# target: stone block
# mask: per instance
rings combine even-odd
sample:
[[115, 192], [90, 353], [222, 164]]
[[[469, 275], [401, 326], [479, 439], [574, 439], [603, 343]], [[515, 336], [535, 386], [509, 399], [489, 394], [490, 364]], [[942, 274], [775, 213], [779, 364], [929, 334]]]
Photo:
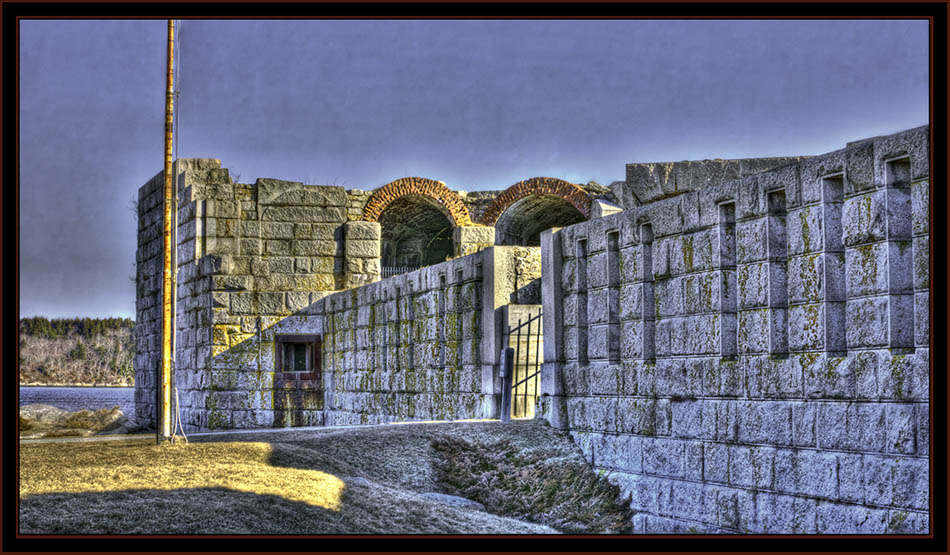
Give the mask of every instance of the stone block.
[[773, 481], [773, 469], [776, 449], [768, 447], [757, 447], [731, 446], [730, 451], [730, 475], [729, 483], [735, 486], [760, 489], [772, 489]]
[[868, 189], [872, 189], [875, 187], [874, 176], [874, 154], [873, 141], [869, 141], [849, 146], [845, 152], [845, 173], [847, 176], [849, 184], [849, 191], [856, 192]]
[[[914, 238], [912, 250], [913, 252], [913, 287], [916, 289], [926, 289], [930, 287], [929, 250], [929, 236], [920, 237]], [[889, 243], [892, 249], [891, 253], [892, 259], [903, 260], [903, 257], [906, 253], [906, 243]], [[892, 280], [901, 283], [906, 275], [901, 273], [905, 268], [903, 266], [892, 269], [897, 275], [892, 274]], [[904, 248], [904, 252], [900, 251]]]
[[684, 290], [684, 306], [686, 314], [693, 313], [718, 312], [720, 308], [720, 274], [712, 272], [689, 275], [683, 278]]
[[757, 176], [748, 176], [740, 179], [738, 183], [738, 200], [736, 208], [736, 218], [741, 219], [764, 215], [767, 208], [765, 205], [765, 190], [760, 187]]
[[818, 503], [817, 522], [817, 533], [822, 534], [884, 534], [888, 513], [884, 510], [822, 501]]
[[634, 283], [643, 279], [643, 246], [634, 246], [620, 249], [620, 279], [622, 283]]
[[643, 441], [643, 468], [645, 473], [669, 477], [682, 478], [684, 471], [683, 465], [685, 454], [685, 442], [676, 439], [656, 438], [648, 438]]
[[680, 274], [713, 269], [713, 242], [714, 230], [706, 230], [698, 232], [676, 236], [671, 244], [671, 270], [673, 274]]
[[589, 292], [587, 296], [587, 314], [588, 324], [594, 324], [607, 323], [608, 319], [608, 289], [597, 289]]
[[602, 360], [608, 358], [608, 347], [607, 343], [608, 329], [608, 325], [597, 325], [589, 328], [587, 343], [587, 356], [588, 360]]
[[819, 404], [812, 402], [791, 402], [792, 418], [792, 444], [797, 447], [816, 447], [816, 437], [815, 428], [818, 409]]
[[275, 315], [285, 312], [284, 299], [284, 294], [280, 292], [256, 292], [254, 297], [257, 307], [261, 314]]
[[759, 219], [748, 221], [741, 221], [736, 224], [737, 258], [737, 262], [741, 264], [767, 260], [768, 254], [768, 235], [766, 226], [767, 222], [766, 218], [759, 218]]
[[768, 306], [769, 280], [769, 263], [762, 262], [751, 264], [740, 264], [737, 269], [737, 277], [739, 309], [759, 308]]
[[706, 374], [703, 379], [704, 395], [709, 396], [737, 397], [746, 395], [746, 383], [745, 368], [736, 361], [728, 360], [713, 360], [706, 368]]
[[866, 502], [871, 505], [923, 510], [927, 510], [929, 505], [929, 467], [927, 459], [865, 455], [864, 460]]
[[346, 241], [359, 240], [379, 241], [381, 237], [381, 226], [378, 222], [350, 221], [344, 224], [344, 236]]
[[887, 199], [885, 191], [877, 191], [845, 199], [843, 208], [842, 221], [845, 246], [851, 246], [879, 241], [887, 239]]
[[703, 438], [703, 432], [702, 418], [704, 401], [696, 400], [690, 400], [686, 401], [675, 401], [671, 403], [671, 432], [673, 437], [686, 439], [691, 438]]
[[672, 499], [671, 508], [674, 516], [679, 518], [702, 522], [715, 525], [718, 519], [717, 500], [717, 488], [695, 483], [679, 481], [674, 481], [672, 485]]
[[334, 256], [338, 250], [338, 246], [336, 242], [332, 241], [304, 240], [294, 240], [292, 243], [292, 252], [285, 253], [300, 256]]
[[[644, 292], [644, 283], [622, 285], [620, 289], [620, 316], [621, 320], [638, 320], [642, 319], [644, 308], [643, 304]], [[565, 323], [567, 323], [568, 313], [569, 307], [565, 296], [564, 313]]]
[[837, 453], [838, 463], [838, 498], [843, 501], [863, 504], [865, 499], [865, 495], [863, 465], [863, 455], [855, 453]]
[[849, 349], [854, 349], [862, 347], [875, 347], [886, 346], [888, 342], [889, 321], [888, 316], [889, 305], [887, 297], [869, 297], [849, 300], [846, 307], [847, 331], [847, 344]]
[[823, 251], [825, 247], [823, 239], [825, 235], [823, 218], [824, 212], [823, 206], [808, 206], [795, 210], [789, 211], [786, 221], [787, 229], [787, 251], [789, 256], [793, 256]]
[[788, 285], [788, 303], [793, 304], [812, 302], [818, 302], [825, 300], [824, 279], [825, 273], [824, 269], [826, 256], [818, 254], [790, 257], [788, 263], [787, 281]]
[[658, 399], [655, 403], [655, 433], [659, 436], [669, 436], [671, 433], [671, 421], [672, 417], [671, 410], [671, 404], [670, 400], [664, 399]]
[[260, 228], [260, 237], [264, 239], [293, 239], [295, 236], [293, 223], [276, 222], [262, 222], [259, 224]]
[[781, 492], [832, 499], [837, 499], [838, 495], [837, 455], [820, 451], [806, 450], [790, 450], [780, 449], [775, 452], [774, 474], [775, 482], [775, 489]]
[[914, 129], [886, 136], [874, 138], [875, 170], [875, 183], [880, 184], [886, 183], [886, 161], [901, 157], [909, 157], [910, 165], [910, 173], [906, 178], [915, 180], [929, 177], [929, 126], [925, 125]]
[[882, 398], [908, 401], [913, 400], [927, 400], [929, 396], [929, 353], [927, 349], [920, 348], [913, 354], [881, 354], [879, 358], [878, 377], [879, 394]]
[[794, 351], [803, 351], [824, 349], [826, 336], [828, 332], [825, 312], [826, 304], [793, 305], [788, 309], [789, 321], [788, 327], [789, 331], [789, 350]]
[[916, 428], [915, 404], [900, 404], [888, 403], [886, 407], [886, 452], [893, 454], [915, 454], [917, 434]]
[[654, 357], [665, 357], [671, 355], [671, 333], [672, 323], [670, 319], [660, 320], [655, 322], [654, 330], [655, 350]]
[[348, 258], [380, 258], [380, 242], [373, 240], [358, 240], [354, 239], [345, 241], [345, 256]]
[[596, 289], [608, 286], [608, 268], [607, 260], [608, 254], [605, 252], [599, 252], [590, 255], [587, 260], [587, 282], [589, 289]]
[[594, 395], [615, 395], [619, 393], [618, 388], [618, 382], [622, 381], [621, 377], [614, 367], [604, 362], [595, 362], [590, 364], [590, 392]]
[[730, 450], [728, 445], [720, 443], [703, 443], [703, 479], [712, 482], [728, 483], [730, 470], [729, 457]]
[[[739, 401], [725, 400], [727, 401], [718, 401], [711, 404], [708, 401], [704, 406], [703, 419], [704, 435], [712, 439], [723, 441], [734, 442], [738, 440], [739, 433], [740, 415]], [[712, 407], [715, 411], [715, 417], [710, 417], [707, 407]]]
[[774, 445], [792, 445], [792, 429], [791, 406], [787, 403], [775, 401], [741, 401], [737, 403], [738, 415], [738, 440], [743, 443], [764, 443]]
[[758, 309], [754, 310], [741, 310], [738, 314], [737, 346], [739, 354], [767, 353], [769, 348], [769, 309]]
[[818, 447], [824, 449], [857, 450], [872, 452], [883, 452], [885, 448], [885, 432], [887, 428], [885, 424], [885, 404], [876, 403], [833, 402], [821, 403], [818, 413], [817, 429], [818, 437]]
[[911, 201], [912, 231], [913, 235], [920, 235], [929, 233], [930, 227], [930, 196], [929, 194], [930, 180], [925, 180], [913, 183], [911, 189]]
[[245, 292], [243, 293], [238, 292], [229, 294], [230, 310], [232, 314], [255, 314], [256, 312], [254, 304], [254, 293], [250, 292]]
[[678, 316], [685, 314], [683, 299], [683, 277], [675, 277], [670, 279], [662, 279], [658, 280], [653, 284], [656, 307], [656, 317], [662, 317]]
[[822, 200], [823, 178], [843, 173], [845, 169], [845, 149], [835, 151], [805, 159], [800, 164], [802, 191], [802, 204], [818, 202]]
[[564, 293], [572, 293], [578, 291], [577, 270], [577, 259], [573, 260], [565, 260], [563, 263], [561, 275], [561, 288]]
[[916, 405], [916, 432], [917, 430], [916, 441], [917, 453], [924, 456], [929, 455], [930, 451], [929, 447], [930, 439], [930, 424], [929, 403], [925, 403]]

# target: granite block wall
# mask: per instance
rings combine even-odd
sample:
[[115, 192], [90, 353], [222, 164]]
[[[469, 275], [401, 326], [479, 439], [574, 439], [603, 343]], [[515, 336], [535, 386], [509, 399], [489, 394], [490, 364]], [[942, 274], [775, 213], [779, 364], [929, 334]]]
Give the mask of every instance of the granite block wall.
[[635, 183], [650, 201], [627, 211], [542, 234], [544, 323], [545, 327], [542, 412], [552, 424], [569, 431], [589, 460], [631, 495], [637, 533], [926, 533], [929, 528], [929, 169], [928, 127], [850, 144], [844, 149], [734, 179], [707, 179], [680, 193], [663, 183]]
[[450, 420], [498, 417], [501, 389], [499, 358], [506, 308], [522, 276], [518, 261], [528, 257], [540, 258], [540, 249], [527, 247], [491, 247], [480, 252], [328, 296], [312, 306], [310, 313], [323, 316], [324, 385], [328, 391], [325, 424], [360, 424], [415, 420]]
[[155, 422], [156, 391], [155, 386], [157, 368], [161, 366], [161, 344], [163, 239], [163, 208], [164, 172], [160, 172], [139, 189], [137, 205], [138, 215], [136, 262], [136, 315], [133, 333], [136, 349], [134, 361], [135, 403], [135, 419], [140, 422]]

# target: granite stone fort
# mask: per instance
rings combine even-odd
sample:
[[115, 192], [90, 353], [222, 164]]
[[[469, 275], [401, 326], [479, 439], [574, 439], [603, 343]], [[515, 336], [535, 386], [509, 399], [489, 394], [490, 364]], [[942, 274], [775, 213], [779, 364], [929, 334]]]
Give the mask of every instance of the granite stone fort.
[[[592, 465], [632, 496], [636, 533], [927, 533], [929, 529], [929, 307], [929, 127], [856, 141], [826, 155], [780, 158], [627, 164], [626, 178], [607, 187], [539, 176], [491, 191], [462, 192], [434, 179], [407, 176], [371, 191], [259, 178], [253, 183], [236, 183], [217, 159], [183, 159], [176, 162], [177, 188], [174, 373], [181, 422], [186, 430], [314, 426], [501, 417], [504, 349], [516, 341], [509, 328], [539, 313], [543, 332], [526, 346], [541, 370], [523, 412], [568, 432]], [[163, 172], [139, 188], [135, 381], [137, 419], [156, 420], [156, 370], [161, 362]]]

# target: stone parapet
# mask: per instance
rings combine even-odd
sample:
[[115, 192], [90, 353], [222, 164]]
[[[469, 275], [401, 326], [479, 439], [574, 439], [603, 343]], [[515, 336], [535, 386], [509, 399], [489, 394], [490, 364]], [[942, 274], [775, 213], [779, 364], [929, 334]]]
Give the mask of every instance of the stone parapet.
[[852, 143], [845, 149], [806, 159], [773, 159], [745, 167], [740, 161], [628, 166], [628, 184], [637, 183], [636, 208], [542, 234], [545, 337], [559, 338], [560, 349], [545, 342], [541, 407], [551, 424], [569, 431], [589, 461], [633, 497], [634, 531], [646, 533], [923, 533], [929, 532], [929, 250], [927, 128]]

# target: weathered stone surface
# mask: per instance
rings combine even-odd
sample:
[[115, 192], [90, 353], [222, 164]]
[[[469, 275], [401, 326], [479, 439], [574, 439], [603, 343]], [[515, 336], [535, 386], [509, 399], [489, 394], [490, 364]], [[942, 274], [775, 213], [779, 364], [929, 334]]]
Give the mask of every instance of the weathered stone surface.
[[[929, 452], [929, 180], [925, 150], [927, 127], [892, 136], [858, 141], [841, 150], [775, 167], [761, 161], [718, 161], [628, 166], [628, 182], [614, 187], [627, 210], [562, 228], [548, 237], [544, 272], [553, 272], [543, 295], [545, 332], [559, 339], [545, 344], [543, 391], [547, 392], [544, 415], [571, 432], [587, 458], [633, 494], [637, 531], [823, 533], [911, 532], [929, 528], [926, 457]], [[196, 427], [289, 423], [274, 404], [297, 386], [268, 375], [252, 381], [261, 367], [274, 367], [276, 334], [320, 334], [324, 375], [291, 412], [295, 423], [374, 423], [398, 420], [497, 416], [500, 388], [496, 310], [520, 296], [489, 298], [485, 291], [542, 276], [540, 265], [516, 267], [493, 257], [494, 249], [373, 283], [380, 273], [381, 224], [359, 220], [404, 192], [455, 202], [441, 183], [412, 179], [371, 194], [264, 179], [253, 185], [234, 184], [212, 166], [184, 191], [183, 199], [208, 199], [206, 206], [183, 201], [179, 253], [188, 261], [179, 271], [179, 344], [185, 422]], [[139, 214], [136, 380], [141, 384], [142, 416], [154, 415], [154, 377], [147, 370], [158, 361], [160, 236], [160, 174], [140, 191]], [[455, 228], [456, 255], [466, 255], [494, 243], [494, 228], [463, 225]], [[481, 219], [494, 194], [457, 195]], [[497, 204], [512, 206], [531, 185], [523, 182]], [[260, 314], [264, 344], [255, 344]], [[322, 297], [337, 287], [354, 289]]]

